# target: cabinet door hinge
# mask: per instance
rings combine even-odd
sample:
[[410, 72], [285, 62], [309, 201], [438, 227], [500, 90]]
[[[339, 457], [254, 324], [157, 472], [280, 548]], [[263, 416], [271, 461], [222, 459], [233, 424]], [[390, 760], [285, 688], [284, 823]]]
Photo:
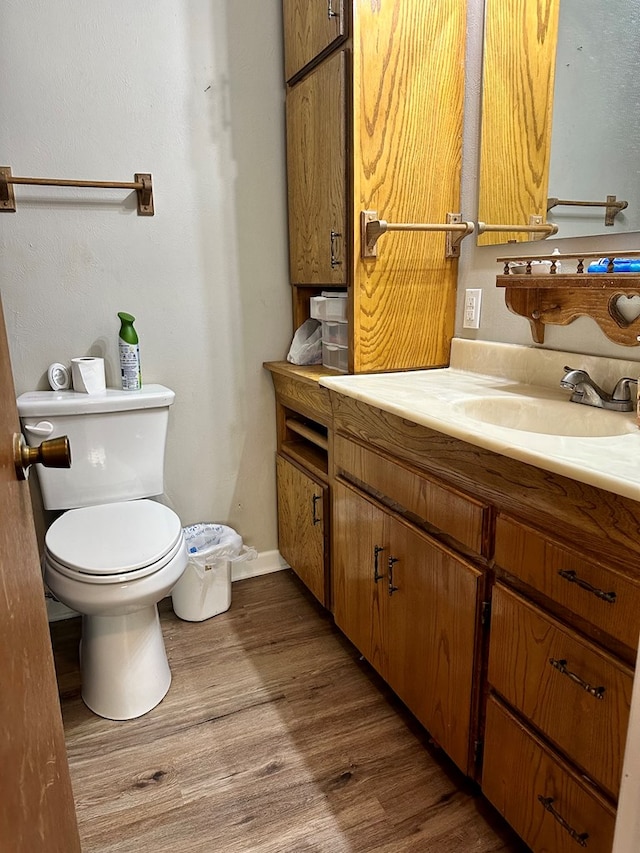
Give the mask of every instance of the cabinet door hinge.
[[491, 601], [483, 601], [481, 604], [481, 612], [480, 617], [481, 625], [486, 626], [489, 624], [491, 612]]
[[473, 759], [476, 766], [478, 766], [482, 758], [483, 748], [483, 740], [475, 740], [473, 747]]

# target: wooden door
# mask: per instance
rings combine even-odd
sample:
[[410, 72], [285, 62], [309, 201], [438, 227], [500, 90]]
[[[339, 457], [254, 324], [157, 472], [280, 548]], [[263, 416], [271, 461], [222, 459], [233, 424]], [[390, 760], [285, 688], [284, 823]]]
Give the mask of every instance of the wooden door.
[[387, 671], [386, 677], [389, 684], [440, 745], [465, 773], [470, 773], [470, 734], [472, 714], [472, 691], [476, 643], [477, 603], [482, 574], [470, 564], [399, 519], [391, 520], [392, 594], [388, 604]]
[[326, 604], [325, 539], [325, 521], [328, 509], [328, 489], [282, 456], [278, 455], [276, 468], [278, 503], [278, 535], [279, 551], [307, 587], [322, 604]]
[[333, 514], [332, 533], [332, 597], [335, 622], [380, 674], [386, 675], [385, 631], [388, 590], [389, 527], [387, 514], [346, 485], [336, 481], [332, 495]]
[[329, 49], [332, 45], [345, 36], [345, 23], [343, 9], [343, 0], [283, 0], [284, 45], [285, 61], [285, 80], [290, 79], [314, 59]]
[[292, 284], [323, 285], [346, 285], [347, 266], [345, 256], [346, 219], [345, 136], [345, 57], [342, 51], [325, 61], [299, 83], [289, 90], [286, 97], [286, 121], [290, 280]]
[[3, 316], [0, 306], [0, 679], [0, 751], [2, 767], [0, 787], [0, 849], [17, 853], [73, 853], [80, 850], [60, 709], [28, 484], [17, 480], [13, 461], [12, 436], [20, 430], [15, 403], [15, 397]]

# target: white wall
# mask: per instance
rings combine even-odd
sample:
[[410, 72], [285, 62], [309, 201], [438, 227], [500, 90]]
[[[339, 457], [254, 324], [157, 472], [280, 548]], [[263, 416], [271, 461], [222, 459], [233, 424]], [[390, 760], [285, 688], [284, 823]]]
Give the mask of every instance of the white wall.
[[[473, 235], [463, 239], [459, 269], [456, 334], [462, 337], [481, 340], [499, 341], [533, 346], [527, 320], [510, 313], [504, 303], [504, 292], [495, 286], [495, 276], [502, 272], [502, 266], [495, 262], [496, 257], [525, 256], [553, 250], [557, 245], [561, 252], [572, 253], [581, 251], [624, 254], [624, 250], [640, 249], [640, 233], [587, 238], [561, 239], [551, 238], [542, 243], [524, 243], [515, 248], [506, 245], [477, 247]], [[480, 124], [481, 117], [482, 61], [484, 0], [468, 0], [467, 56], [462, 188], [462, 218], [477, 221]], [[610, 342], [591, 318], [580, 318], [567, 327], [545, 326], [545, 347], [629, 359], [640, 359], [637, 348], [623, 347]], [[481, 327], [478, 331], [462, 329], [462, 301], [465, 288], [482, 288], [482, 306]], [[576, 138], [576, 147], [582, 143]]]
[[87, 354], [106, 357], [108, 384], [117, 387], [117, 310], [134, 313], [140, 338], [143, 382], [161, 382], [175, 389], [178, 399], [171, 413], [166, 476], [167, 499], [186, 524], [206, 519], [230, 524], [260, 551], [277, 548], [274, 475], [275, 423], [271, 378], [261, 365], [264, 360], [284, 358], [291, 335], [291, 310], [286, 251], [286, 213], [280, 0], [250, 0], [114, 0], [110, 3], [32, 0], [5, 0], [0, 11], [0, 161], [18, 175], [128, 181], [139, 171], [153, 174], [156, 215], [148, 218], [136, 216], [134, 196], [126, 191], [71, 190], [16, 187], [17, 213], [0, 215], [0, 283], [17, 392], [45, 387], [48, 364]]
[[[117, 385], [117, 311], [126, 310], [137, 316], [144, 381], [168, 384], [178, 393], [170, 424], [166, 484], [168, 501], [187, 523], [208, 519], [230, 524], [261, 552], [277, 547], [274, 468], [275, 430], [271, 381], [261, 362], [285, 357], [292, 330], [286, 254], [286, 217], [281, 15], [280, 0], [114, 0], [109, 4], [63, 0], [4, 0], [0, 10], [0, 162], [22, 175], [131, 181], [136, 170], [154, 174], [156, 217], [137, 217], [132, 196], [124, 192], [17, 187], [18, 212], [0, 215], [0, 279], [17, 391], [46, 387], [47, 365], [83, 354], [105, 355], [110, 384]], [[534, 254], [538, 246], [477, 248], [473, 236], [463, 240], [459, 288], [483, 288], [482, 327], [476, 332], [462, 329], [459, 303], [457, 331], [460, 336], [532, 345], [527, 322], [507, 312], [502, 291], [495, 287], [498, 254]], [[462, 213], [465, 220], [477, 218], [483, 0], [469, 0], [468, 54]], [[566, 328], [548, 327], [546, 347], [631, 358], [637, 351], [610, 344], [591, 319], [582, 319]], [[607, 251], [640, 248], [639, 234], [606, 238], [551, 241], [563, 250]]]

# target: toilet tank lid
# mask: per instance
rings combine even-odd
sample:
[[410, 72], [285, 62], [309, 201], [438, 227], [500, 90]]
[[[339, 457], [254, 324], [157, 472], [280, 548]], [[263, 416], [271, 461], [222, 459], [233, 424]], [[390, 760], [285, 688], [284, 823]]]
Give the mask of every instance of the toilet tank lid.
[[137, 391], [125, 391], [109, 388], [98, 394], [79, 393], [72, 390], [58, 391], [34, 391], [21, 394], [17, 399], [18, 414], [22, 417], [39, 417], [111, 412], [172, 406], [176, 396], [172, 390], [161, 385], [150, 384]]

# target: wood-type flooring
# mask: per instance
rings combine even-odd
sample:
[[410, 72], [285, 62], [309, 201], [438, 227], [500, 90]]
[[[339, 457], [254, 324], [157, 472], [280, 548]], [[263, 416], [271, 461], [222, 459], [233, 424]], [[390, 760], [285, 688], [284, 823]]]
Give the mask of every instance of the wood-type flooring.
[[483, 853], [526, 850], [471, 783], [429, 743], [428, 735], [359, 655], [289, 570], [234, 583], [232, 609], [202, 623], [179, 621], [167, 600], [160, 605], [164, 636], [173, 675], [172, 687], [160, 705], [136, 721], [114, 722], [95, 717], [81, 702], [78, 663], [79, 618], [51, 625], [70, 768], [84, 853], [328, 853]]

